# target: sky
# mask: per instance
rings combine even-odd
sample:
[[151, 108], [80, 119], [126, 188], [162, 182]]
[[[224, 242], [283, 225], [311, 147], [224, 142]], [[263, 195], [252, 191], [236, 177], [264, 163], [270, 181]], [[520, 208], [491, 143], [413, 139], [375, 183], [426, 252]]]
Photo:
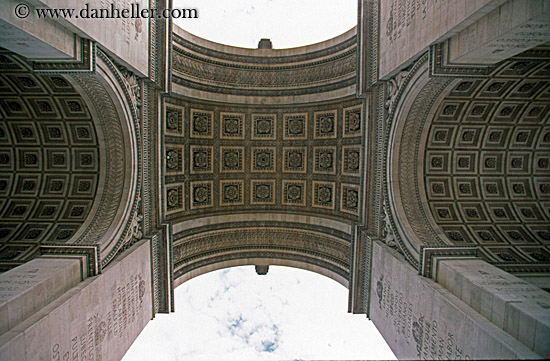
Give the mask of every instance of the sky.
[[332, 38], [341, 34], [355, 26], [357, 21], [357, 0], [174, 0], [173, 8], [184, 9], [198, 9], [198, 18], [173, 20], [176, 24], [192, 34], [223, 44], [251, 48], [256, 48], [260, 38], [271, 38], [274, 49], [287, 48], [311, 44]]
[[[347, 314], [348, 291], [345, 287], [326, 277], [307, 271], [283, 267], [271, 267], [267, 276], [257, 276], [253, 266], [232, 268], [209, 273], [187, 281], [175, 290], [175, 314], [158, 314], [147, 326], [122, 361], [237, 360], [254, 360], [363, 359], [396, 359], [372, 323], [363, 315]], [[287, 48], [311, 44], [340, 35], [354, 26], [357, 19], [357, 0], [174, 0], [174, 8], [196, 8], [200, 18], [174, 20], [181, 28], [203, 38], [227, 45], [256, 48], [260, 38], [270, 38], [274, 48]]]
[[271, 266], [267, 275], [263, 276], [256, 275], [254, 266], [242, 266], [211, 272], [192, 279], [175, 289], [176, 312], [171, 314], [157, 314], [154, 320], [149, 323], [121, 361], [179, 360], [253, 360], [370, 359], [396, 359], [372, 323], [363, 315], [347, 314], [348, 290], [340, 284], [324, 276], [308, 271], [285, 267]]

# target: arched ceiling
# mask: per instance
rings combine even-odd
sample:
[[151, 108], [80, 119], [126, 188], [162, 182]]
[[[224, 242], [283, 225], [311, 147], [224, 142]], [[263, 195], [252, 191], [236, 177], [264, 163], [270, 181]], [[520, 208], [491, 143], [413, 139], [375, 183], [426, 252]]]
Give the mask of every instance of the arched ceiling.
[[316, 44], [297, 48], [277, 50], [271, 49], [246, 49], [220, 45], [192, 35], [174, 26], [172, 54], [172, 88], [174, 93], [190, 97], [221, 102], [253, 104], [293, 104], [329, 100], [355, 94], [356, 68], [357, 63], [356, 48], [356, 32], [355, 28], [331, 40]]
[[90, 213], [99, 183], [99, 151], [96, 130], [90, 113], [82, 97], [65, 78], [59, 75], [40, 75], [30, 72], [25, 64], [5, 51], [0, 56], [0, 246], [0, 260], [22, 262], [32, 256], [41, 244], [64, 243], [73, 237]]
[[[490, 70], [488, 77], [441, 77], [431, 75], [428, 56], [424, 56], [412, 67], [396, 77], [397, 100], [390, 99], [388, 103], [394, 113], [388, 138], [387, 174], [388, 178], [386, 203], [391, 213], [386, 221], [396, 230], [395, 239], [406, 256], [415, 265], [421, 264], [423, 248], [476, 247], [489, 262], [505, 265], [534, 265], [550, 262], [550, 82], [550, 66], [544, 50], [538, 53], [527, 53], [498, 64]], [[528, 271], [536, 270], [525, 266]]]
[[361, 223], [363, 189], [361, 180], [364, 158], [364, 103], [355, 97], [356, 67], [356, 50], [355, 29], [334, 40], [300, 48], [282, 50], [233, 48], [209, 42], [176, 29], [174, 35], [172, 62], [172, 96], [164, 98], [163, 139], [163, 174], [164, 219], [173, 225], [173, 252], [176, 278], [187, 272], [216, 263], [218, 259], [266, 258], [283, 259], [316, 265], [343, 279], [348, 275], [352, 223]]
[[431, 214], [447, 239], [454, 245], [479, 245], [489, 259], [495, 262], [527, 263], [532, 262], [550, 262], [550, 82], [550, 66], [547, 62], [522, 60], [505, 63], [490, 80], [465, 80], [455, 85], [439, 104], [430, 125], [425, 146], [426, 150], [424, 168], [425, 189]]

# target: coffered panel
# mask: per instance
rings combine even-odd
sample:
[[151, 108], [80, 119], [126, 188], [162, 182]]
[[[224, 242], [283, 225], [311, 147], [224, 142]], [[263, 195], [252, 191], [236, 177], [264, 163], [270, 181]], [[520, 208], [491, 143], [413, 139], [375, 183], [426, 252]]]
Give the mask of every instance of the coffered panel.
[[175, 124], [182, 125], [164, 130], [164, 188], [166, 203], [170, 199], [173, 206], [165, 207], [167, 219], [177, 221], [214, 215], [241, 212], [263, 212], [270, 211], [320, 215], [350, 221], [358, 221], [360, 214], [361, 180], [363, 156], [362, 107], [360, 100], [349, 99], [325, 104], [294, 106], [245, 106], [209, 103], [174, 97], [165, 99], [165, 119], [169, 118], [170, 112], [177, 113]]
[[450, 242], [458, 245], [473, 244], [481, 246], [485, 255], [495, 262], [514, 263], [535, 262], [547, 259], [550, 230], [550, 218], [547, 201], [550, 195], [550, 156], [548, 152], [550, 137], [549, 125], [550, 113], [550, 103], [538, 100], [546, 91], [548, 81], [534, 75], [544, 67], [537, 61], [529, 68], [511, 60], [493, 79], [460, 82], [451, 89], [436, 110], [426, 137], [426, 154], [424, 170], [425, 189], [432, 217], [441, 228]]
[[[36, 75], [21, 67], [17, 72], [0, 74], [0, 114], [0, 224], [0, 251], [2, 260], [21, 262], [33, 256], [39, 245], [49, 243], [63, 243], [73, 236], [90, 213], [98, 189], [100, 156], [96, 131], [92, 117], [84, 100], [62, 75]], [[12, 61], [12, 55], [6, 54], [2, 57], [8, 62]], [[14, 67], [19, 67], [19, 62], [13, 61]]]

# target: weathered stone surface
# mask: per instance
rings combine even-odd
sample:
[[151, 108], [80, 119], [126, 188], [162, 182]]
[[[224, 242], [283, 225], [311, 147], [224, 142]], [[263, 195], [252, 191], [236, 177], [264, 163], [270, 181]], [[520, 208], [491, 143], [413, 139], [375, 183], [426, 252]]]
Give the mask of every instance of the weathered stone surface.
[[71, 288], [79, 284], [83, 277], [80, 267], [81, 259], [57, 259], [39, 258], [28, 262], [21, 266], [6, 272], [0, 275], [0, 335], [14, 328], [21, 322], [46, 306]]
[[[15, 15], [16, 8], [21, 2], [11, 0], [0, 3], [0, 25], [2, 29], [1, 46], [31, 59], [69, 59], [77, 57], [79, 52], [75, 36], [92, 39], [124, 61], [130, 68], [143, 76], [147, 76], [149, 72], [149, 62], [147, 50], [149, 42], [149, 20], [138, 16], [131, 17], [134, 8], [134, 15], [140, 13], [140, 9], [149, 9], [149, 2], [145, 0], [138, 0], [131, 2], [115, 2], [100, 0], [92, 0], [82, 3], [60, 2], [56, 0], [41, 0], [28, 3], [30, 14], [22, 19]], [[52, 15], [39, 18], [35, 11], [37, 9], [74, 9], [73, 16], [60, 16], [65, 23], [61, 25]], [[120, 11], [124, 9], [129, 10], [128, 19], [121, 16], [117, 18], [116, 8]], [[103, 18], [100, 18], [100, 8], [104, 11]], [[114, 18], [104, 18], [112, 14]]]
[[[478, 259], [466, 260], [448, 260], [442, 259], [439, 263], [439, 270], [435, 278], [442, 285], [467, 304], [494, 324], [504, 330], [540, 355], [546, 358], [550, 357], [550, 350], [547, 342], [540, 342], [550, 337], [550, 294], [531, 284]], [[474, 295], [480, 298], [481, 302], [476, 302]]]
[[14, 0], [9, 0], [0, 2], [0, 26], [2, 30], [2, 35], [0, 39], [1, 46], [29, 58], [40, 59], [69, 59], [74, 58], [77, 54], [77, 49], [75, 49], [75, 42], [74, 33], [51, 19], [36, 19], [34, 14], [24, 20], [19, 18], [15, 15], [14, 10], [21, 2]]
[[531, 1], [513, 0], [505, 3], [491, 11], [469, 26], [452, 37], [449, 41], [449, 62], [455, 63], [478, 64], [493, 64], [518, 54], [534, 46], [542, 45], [550, 40], [550, 8], [547, 1]]
[[398, 358], [413, 359], [491, 359], [514, 358], [543, 358], [512, 336], [492, 323], [442, 286], [431, 280], [421, 277], [398, 253], [375, 241], [373, 245], [372, 274], [372, 288], [370, 302], [370, 317]]
[[[150, 245], [148, 241], [143, 241], [132, 247], [105, 269], [101, 275], [89, 278], [57, 297], [50, 303], [35, 310], [34, 314], [0, 337], [3, 347], [0, 351], [4, 361], [67, 359], [103, 360], [107, 359], [118, 360], [123, 356], [127, 349], [152, 317], [150, 259]], [[51, 268], [55, 260], [48, 260], [48, 264], [37, 265], [41, 271]], [[79, 274], [73, 270], [66, 269], [67, 277]], [[13, 272], [25, 272], [16, 268]]]
[[381, 1], [379, 38], [380, 43], [379, 74], [380, 78], [386, 79], [407, 65], [434, 44], [450, 38], [450, 61], [465, 64], [494, 64], [549, 40], [548, 25], [548, 3], [544, 1], [504, 0], [465, 1], [457, 0], [421, 1], [392, 0], [394, 1]]

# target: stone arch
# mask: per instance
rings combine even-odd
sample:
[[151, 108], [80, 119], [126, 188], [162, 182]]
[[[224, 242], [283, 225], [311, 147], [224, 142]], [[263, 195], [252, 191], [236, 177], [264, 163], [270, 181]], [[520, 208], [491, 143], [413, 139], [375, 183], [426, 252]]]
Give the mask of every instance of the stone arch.
[[349, 285], [349, 280], [334, 272], [322, 267], [314, 265], [305, 261], [293, 260], [282, 258], [274, 258], [248, 257], [244, 254], [240, 258], [228, 259], [212, 263], [208, 265], [196, 268], [176, 278], [174, 282], [174, 288], [193, 278], [200, 276], [204, 274], [222, 269], [233, 267], [257, 265], [282, 266], [300, 269], [310, 271], [327, 277], [339, 283], [348, 289]]
[[300, 268], [309, 269], [330, 277], [347, 287], [350, 269], [349, 263], [350, 251], [350, 242], [336, 236], [329, 236], [320, 229], [305, 230], [293, 227], [287, 224], [286, 228], [274, 223], [270, 225], [259, 225], [245, 229], [228, 227], [217, 230], [205, 230], [201, 233], [186, 236], [182, 234], [176, 234], [173, 247], [174, 273], [175, 279], [186, 280], [198, 273], [204, 272], [217, 267], [224, 268], [224, 262], [235, 262], [240, 265], [253, 259], [263, 265], [295, 265]]
[[423, 133], [423, 124], [437, 98], [449, 83], [448, 79], [430, 78], [429, 71], [428, 55], [424, 54], [409, 70], [402, 72], [388, 83], [388, 100], [387, 105], [389, 114], [386, 120], [387, 130], [386, 136], [387, 148], [385, 171], [385, 188], [384, 211], [387, 217], [387, 226], [388, 232], [393, 233], [396, 241], [407, 258], [416, 267], [420, 258], [421, 247], [425, 245], [440, 245], [445, 244], [429, 224], [428, 216], [422, 206], [418, 174], [422, 165], [416, 161], [421, 153], [420, 140]]
[[136, 112], [123, 90], [124, 83], [117, 79], [114, 67], [99, 50], [95, 73], [33, 71], [33, 64], [9, 52], [2, 53], [2, 112], [0, 116], [2, 165], [3, 171], [0, 182], [2, 197], [1, 248], [3, 268], [8, 269], [40, 255], [42, 246], [82, 245], [95, 247], [102, 266], [106, 265], [121, 247], [130, 240], [127, 229], [135, 210], [134, 200], [137, 189], [138, 164], [137, 159]]
[[430, 73], [426, 54], [409, 70], [397, 76], [390, 85], [390, 96], [393, 88], [395, 96], [389, 103], [389, 125], [386, 170], [386, 206], [398, 245], [411, 263], [418, 267], [423, 247], [477, 247], [488, 261], [504, 265], [548, 262], [550, 254], [547, 245], [549, 215], [548, 198], [550, 175], [548, 167], [548, 129], [550, 110], [548, 106], [547, 62], [539, 59], [515, 58], [499, 64], [487, 78], [434, 77]]
[[175, 27], [173, 35], [172, 70], [172, 94], [164, 98], [162, 126], [163, 145], [162, 184], [163, 220], [171, 223], [174, 279], [185, 279], [190, 275], [223, 265], [223, 261], [240, 262], [251, 259], [260, 260], [266, 264], [295, 264], [302, 268], [313, 269], [346, 285], [350, 276], [351, 243], [353, 224], [362, 223], [364, 186], [361, 181], [365, 162], [364, 148], [366, 125], [364, 100], [356, 97], [357, 32], [355, 28], [329, 41], [292, 49], [245, 49], [221, 45], [201, 39]]
[[101, 198], [96, 198], [96, 213], [74, 243], [79, 244], [97, 244], [102, 267], [106, 266], [120, 250], [128, 247], [137, 239], [141, 238], [140, 222], [141, 218], [139, 210], [140, 202], [140, 169], [139, 158], [140, 140], [139, 115], [136, 96], [129, 82], [133, 78], [124, 68], [120, 67], [103, 52], [97, 48], [95, 72], [91, 74], [72, 74], [69, 78], [82, 93], [95, 118], [102, 135], [101, 150], [104, 156], [101, 163], [104, 181]]

